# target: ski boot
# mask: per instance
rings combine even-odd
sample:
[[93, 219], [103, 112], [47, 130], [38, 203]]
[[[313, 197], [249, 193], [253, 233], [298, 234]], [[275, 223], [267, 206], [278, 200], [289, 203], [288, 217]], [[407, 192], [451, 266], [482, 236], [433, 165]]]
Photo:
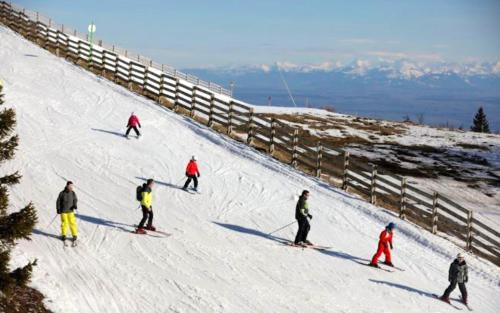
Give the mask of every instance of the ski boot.
[[151, 225], [152, 226], [148, 226], [144, 229], [152, 231], [156, 231], [156, 228], [155, 227]]
[[439, 299], [449, 304], [451, 304], [449, 297], [445, 297], [444, 295], [440, 297], [439, 298]]

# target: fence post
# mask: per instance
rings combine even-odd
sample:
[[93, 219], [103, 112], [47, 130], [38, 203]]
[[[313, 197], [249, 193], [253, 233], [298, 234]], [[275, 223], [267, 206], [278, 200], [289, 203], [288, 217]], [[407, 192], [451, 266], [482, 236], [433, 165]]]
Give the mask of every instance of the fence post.
[[275, 119], [273, 118], [271, 118], [271, 123], [270, 128], [271, 126], [270, 137], [269, 148], [269, 152], [272, 156], [273, 152], [274, 154], [275, 146], [274, 142], [275, 138]]
[[377, 165], [372, 165], [371, 185], [370, 192], [370, 203], [372, 204], [376, 204], [376, 188], [377, 170]]
[[228, 125], [227, 128], [227, 134], [230, 136], [232, 132], [233, 126], [233, 102], [231, 99], [229, 102]]
[[180, 96], [179, 93], [180, 86], [180, 82], [179, 78], [176, 78], [175, 93], [175, 97], [174, 106], [173, 108], [174, 112], [177, 112]]
[[211, 127], [213, 126], [213, 117], [215, 101], [215, 96], [212, 92], [211, 94], [210, 100], [209, 115], [208, 126]]
[[191, 103], [190, 112], [190, 117], [193, 118], [194, 118], [195, 113], [196, 101], [196, 86], [193, 86], [192, 91]]
[[320, 178], [321, 176], [322, 157], [323, 147], [320, 140], [317, 144], [317, 148], [316, 173], [316, 177]]
[[157, 99], [157, 100], [160, 104], [161, 97], [163, 93], [164, 78], [165, 76], [163, 72], [160, 75], [159, 91]]
[[299, 131], [298, 129], [294, 129], [292, 147], [292, 166], [295, 168], [297, 168], [298, 164], [298, 147], [299, 135]]
[[253, 126], [254, 113], [254, 109], [252, 108], [250, 108], [249, 113], [249, 117], [247, 135], [247, 143], [248, 145], [252, 145], [253, 139], [253, 132], [254, 124]]
[[472, 237], [473, 239], [472, 230], [472, 225], [473, 213], [470, 209], [468, 212], [467, 221], [467, 238], [466, 249], [467, 251], [471, 251], [472, 249]]
[[146, 90], [146, 81], [148, 78], [149, 68], [146, 66], [144, 66], [144, 73], [142, 87], [142, 92], [144, 93]]
[[131, 90], [133, 89], [132, 76], [132, 63], [130, 60], [128, 63], [128, 89]]
[[401, 219], [405, 219], [406, 217], [405, 213], [406, 207], [406, 194], [407, 182], [407, 178], [405, 177], [403, 177], [401, 181], [401, 191], [400, 208], [400, 212], [399, 216]]
[[[74, 63], [77, 64], [81, 57], [81, 41], [82, 40], [78, 39], [77, 46], [77, 57]], [[44, 44], [45, 46], [45, 42], [44, 40]]]
[[349, 157], [349, 152], [345, 151], [344, 150], [344, 154], [343, 171], [343, 176], [342, 189], [346, 191], [347, 191], [348, 185], [348, 175]]
[[105, 76], [106, 72], [106, 58], [107, 60], [106, 56], [108, 52], [107, 50], [103, 50], [102, 53], [102, 61], [101, 76]]
[[59, 41], [59, 32], [60, 31], [56, 30], [56, 38], [57, 36], [56, 43], [56, 56], [58, 56], [59, 58], [60, 54]]
[[436, 192], [435, 191], [433, 195], [432, 214], [432, 220], [431, 231], [434, 235], [435, 234], [437, 233], [438, 215], [438, 202], [439, 194]]

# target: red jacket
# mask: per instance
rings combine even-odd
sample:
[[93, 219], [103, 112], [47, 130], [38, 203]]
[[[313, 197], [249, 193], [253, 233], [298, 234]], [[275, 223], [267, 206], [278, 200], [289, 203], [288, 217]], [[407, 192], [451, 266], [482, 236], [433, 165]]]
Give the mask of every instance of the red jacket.
[[139, 127], [141, 127], [138, 117], [135, 115], [131, 115], [128, 121], [128, 122], [127, 126], [130, 127], [135, 127], [139, 125]]
[[195, 161], [191, 160], [188, 164], [186, 169], [186, 173], [188, 176], [192, 176], [199, 175], [199, 171], [197, 165], [197, 163]]
[[379, 238], [379, 244], [387, 245], [388, 243], [392, 244], [393, 232], [388, 232], [387, 229], [383, 231], [382, 231]]

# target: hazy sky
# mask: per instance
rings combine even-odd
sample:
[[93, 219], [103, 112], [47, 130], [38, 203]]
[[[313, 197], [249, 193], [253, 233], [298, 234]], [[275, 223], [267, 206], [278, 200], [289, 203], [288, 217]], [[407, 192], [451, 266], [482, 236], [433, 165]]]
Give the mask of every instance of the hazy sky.
[[72, 26], [83, 32], [91, 20], [97, 25], [96, 37], [142, 54], [156, 60], [179, 68], [270, 64], [280, 60], [300, 64], [320, 64], [326, 62], [349, 62], [354, 59], [405, 58], [428, 62], [441, 61], [465, 62], [472, 61], [500, 61], [500, 0], [397, 0], [387, 1], [367, 0], [345, 1], [325, 0], [289, 1], [265, 0], [240, 1], [232, 0], [136, 1], [126, 0], [53, 0], [37, 1], [21, 0], [14, 3], [53, 18], [57, 22]]

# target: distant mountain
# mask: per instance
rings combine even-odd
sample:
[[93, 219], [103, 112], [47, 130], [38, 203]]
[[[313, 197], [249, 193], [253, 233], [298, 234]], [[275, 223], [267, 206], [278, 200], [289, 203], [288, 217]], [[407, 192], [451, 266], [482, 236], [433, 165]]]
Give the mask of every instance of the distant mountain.
[[424, 64], [407, 60], [379, 62], [375, 64], [362, 60], [356, 60], [349, 64], [329, 63], [300, 66], [285, 62], [274, 65], [264, 65], [256, 67], [201, 69], [186, 69], [187, 72], [228, 87], [231, 81], [235, 82], [234, 89], [235, 97], [254, 104], [266, 105], [270, 96], [273, 105], [293, 106], [280, 75], [279, 67], [290, 88], [298, 106], [310, 105], [315, 107], [332, 106], [339, 112], [396, 120], [400, 120], [407, 115], [412, 118], [421, 113], [426, 114], [426, 123], [469, 127], [472, 120], [472, 116], [480, 105], [484, 107], [493, 129], [500, 130], [500, 61], [495, 63], [469, 63], [465, 64], [453, 63]]

